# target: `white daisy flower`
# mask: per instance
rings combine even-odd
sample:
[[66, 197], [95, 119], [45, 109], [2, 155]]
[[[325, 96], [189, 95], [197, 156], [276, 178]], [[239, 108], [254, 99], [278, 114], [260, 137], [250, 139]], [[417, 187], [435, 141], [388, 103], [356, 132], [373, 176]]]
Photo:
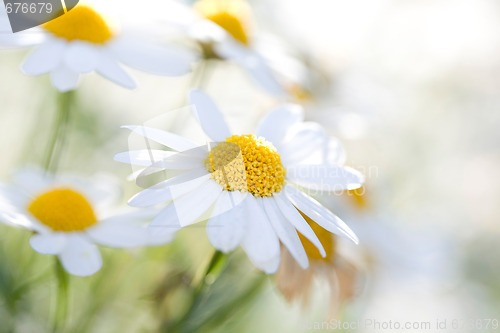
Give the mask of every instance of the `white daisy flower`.
[[29, 41], [34, 42], [34, 35], [38, 38], [37, 48], [30, 53], [22, 65], [21, 70], [28, 75], [40, 75], [50, 73], [53, 86], [61, 91], [67, 91], [75, 89], [78, 85], [80, 75], [94, 71], [106, 78], [124, 87], [131, 89], [135, 88], [135, 82], [121, 66], [123, 64], [155, 75], [177, 76], [187, 73], [194, 58], [191, 52], [172, 46], [167, 47], [156, 44], [130, 31], [114, 29], [106, 19], [92, 8], [86, 5], [78, 5], [63, 15], [46, 23], [41, 26], [41, 33], [36, 34], [36, 28], [14, 34], [11, 39], [11, 44], [5, 42], [6, 36], [3, 32], [3, 46], [23, 46]]
[[109, 182], [110, 179], [101, 175], [90, 179], [85, 179], [69, 175], [56, 177], [45, 175], [40, 169], [28, 168], [17, 172], [10, 186], [0, 186], [0, 220], [13, 226], [23, 227], [35, 232], [30, 239], [30, 246], [40, 254], [57, 255], [66, 271], [74, 275], [89, 276], [99, 271], [102, 265], [102, 259], [97, 244], [117, 248], [128, 248], [165, 243], [171, 240], [174, 234], [168, 234], [169, 230], [155, 230], [156, 234], [151, 234], [151, 229], [141, 226], [149, 216], [143, 212], [112, 214], [109, 207], [117, 200], [117, 192], [115, 184]]
[[326, 252], [314, 232], [301, 214], [309, 217], [325, 230], [348, 238], [357, 243], [358, 239], [345, 223], [302, 190], [330, 191], [357, 188], [364, 182], [363, 176], [358, 172], [340, 164], [345, 157], [337, 140], [326, 137], [324, 130], [316, 123], [302, 122], [304, 115], [299, 106], [285, 105], [270, 112], [262, 121], [255, 135], [232, 135], [221, 114], [212, 100], [200, 90], [194, 90], [189, 94], [196, 116], [205, 132], [215, 143], [203, 146], [175, 134], [143, 126], [124, 126], [132, 131], [167, 147], [174, 151], [152, 150], [143, 150], [120, 153], [114, 157], [118, 161], [147, 167], [137, 173], [140, 178], [164, 169], [169, 178], [140, 192], [129, 200], [130, 205], [139, 207], [152, 206], [165, 202], [169, 203], [152, 222], [151, 226], [176, 229], [207, 220], [207, 236], [215, 248], [226, 253], [241, 245], [255, 265], [267, 273], [275, 273], [280, 263], [280, 240], [286, 247], [303, 268], [308, 267], [308, 258], [298, 236], [297, 231], [313, 243], [324, 257]]
[[189, 35], [196, 40], [201, 47], [205, 59], [215, 58], [232, 61], [240, 66], [265, 90], [274, 95], [281, 96], [285, 95], [285, 89], [277, 79], [275, 74], [264, 57], [256, 46], [256, 41], [250, 33], [251, 10], [248, 4], [243, 0], [201, 0], [194, 4], [195, 12], [191, 21], [186, 28]]

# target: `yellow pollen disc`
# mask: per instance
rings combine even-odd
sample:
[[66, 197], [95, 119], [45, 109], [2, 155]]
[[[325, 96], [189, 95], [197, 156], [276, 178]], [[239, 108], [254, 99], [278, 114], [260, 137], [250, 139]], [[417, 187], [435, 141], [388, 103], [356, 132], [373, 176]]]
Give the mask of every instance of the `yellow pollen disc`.
[[42, 223], [55, 231], [63, 231], [67, 232], [83, 230], [95, 224], [97, 220], [93, 210], [91, 206], [85, 197], [79, 193], [67, 188], [60, 188], [52, 190], [40, 195], [31, 202], [28, 207], [28, 211]]
[[111, 29], [103, 18], [91, 8], [84, 6], [77, 6], [65, 14], [43, 25], [44, 28], [56, 36], [70, 41], [77, 40], [87, 41], [96, 44], [103, 44], [110, 40], [113, 36]]
[[212, 149], [204, 162], [208, 171], [212, 173], [212, 179], [223, 186], [229, 191], [251, 192], [255, 197], [268, 196], [272, 196], [273, 193], [281, 191], [285, 180], [285, 170], [281, 162], [280, 156], [273, 145], [262, 138], [258, 138], [253, 135], [234, 135], [219, 143]]
[[322, 257], [318, 249], [309, 240], [299, 233], [299, 237], [310, 260], [326, 261], [329, 262], [332, 260], [335, 255], [336, 240], [335, 239], [336, 236], [323, 228], [299, 210], [301, 214], [311, 227], [314, 232], [323, 246], [326, 253], [326, 257]]
[[228, 32], [234, 38], [247, 46], [249, 42], [248, 33], [247, 35], [248, 26], [247, 22], [250, 15], [250, 9], [245, 1], [237, 0], [201, 0], [195, 5], [195, 9], [203, 16], [207, 19], [212, 21], [220, 26]]

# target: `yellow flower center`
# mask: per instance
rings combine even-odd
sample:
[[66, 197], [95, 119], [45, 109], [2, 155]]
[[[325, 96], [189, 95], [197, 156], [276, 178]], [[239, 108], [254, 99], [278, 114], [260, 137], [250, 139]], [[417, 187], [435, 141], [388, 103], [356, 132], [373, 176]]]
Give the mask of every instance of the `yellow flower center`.
[[28, 211], [42, 223], [55, 231], [63, 231], [67, 232], [83, 230], [95, 224], [97, 220], [91, 205], [83, 195], [70, 189], [64, 188], [57, 188], [40, 195], [31, 202], [28, 207]]
[[248, 46], [249, 40], [247, 32], [248, 20], [250, 14], [250, 10], [247, 3], [241, 0], [201, 0], [195, 5], [195, 9], [203, 16], [207, 19], [212, 21], [220, 26], [224, 29], [234, 38], [244, 44]]
[[223, 186], [229, 191], [251, 192], [255, 197], [268, 196], [272, 196], [273, 193], [281, 191], [284, 184], [285, 176], [285, 170], [281, 162], [280, 156], [274, 146], [262, 138], [258, 138], [253, 135], [234, 135], [213, 147], [204, 162], [208, 171], [212, 173], [212, 179]]
[[326, 253], [326, 257], [322, 257], [318, 249], [309, 240], [299, 233], [299, 237], [310, 260], [319, 260], [330, 262], [335, 255], [335, 250], [336, 244], [335, 235], [326, 230], [320, 226], [315, 222], [299, 210], [301, 214], [311, 227], [314, 232], [323, 246]]
[[113, 36], [111, 29], [103, 18], [91, 8], [84, 6], [77, 6], [63, 15], [43, 25], [44, 28], [56, 36], [70, 41], [77, 40], [87, 41], [96, 44], [103, 44], [110, 40]]

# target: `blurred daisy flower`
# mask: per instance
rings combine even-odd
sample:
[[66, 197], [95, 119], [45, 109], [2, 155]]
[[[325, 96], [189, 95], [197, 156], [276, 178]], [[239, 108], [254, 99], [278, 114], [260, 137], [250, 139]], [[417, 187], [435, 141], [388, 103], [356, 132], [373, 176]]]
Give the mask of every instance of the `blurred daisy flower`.
[[270, 112], [262, 121], [255, 135], [232, 135], [220, 112], [212, 100], [203, 91], [195, 90], [189, 94], [195, 115], [204, 131], [215, 142], [203, 146], [175, 134], [143, 126], [124, 126], [134, 132], [174, 150], [143, 150], [120, 153], [114, 157], [118, 161], [145, 167], [137, 179], [160, 170], [171, 172], [171, 177], [142, 191], [129, 200], [130, 205], [139, 207], [152, 206], [166, 202], [170, 202], [152, 222], [151, 226], [175, 229], [206, 220], [208, 238], [216, 249], [226, 253], [241, 245], [256, 266], [269, 274], [277, 272], [280, 261], [280, 240], [302, 268], [308, 267], [308, 258], [297, 231], [310, 241], [319, 251], [323, 257], [327, 255], [323, 246], [304, 216], [311, 218], [323, 229], [358, 242], [357, 237], [343, 221], [302, 190], [331, 191], [359, 188], [364, 180], [360, 173], [339, 163], [345, 158], [339, 142], [326, 136], [324, 130], [316, 123], [303, 122], [304, 115], [300, 107], [293, 105], [284, 105]]
[[[62, 15], [41, 26], [42, 33], [38, 34], [38, 40], [33, 40], [32, 44], [39, 46], [29, 54], [21, 67], [22, 71], [28, 75], [35, 75], [50, 74], [52, 85], [60, 91], [68, 91], [77, 88], [80, 74], [95, 72], [119, 85], [131, 89], [135, 88], [135, 82], [119, 64], [123, 64], [155, 75], [177, 76], [187, 73], [194, 58], [192, 53], [173, 46], [165, 47], [147, 40], [147, 35], [139, 36], [129, 31], [116, 29], [104, 17], [91, 7], [87, 5], [79, 5]], [[3, 46], [25, 46], [27, 37], [37, 35], [31, 28], [25, 32], [17, 33], [9, 39], [10, 43], [3, 38]]]
[[357, 267], [353, 261], [342, 255], [342, 251], [339, 250], [340, 244], [338, 237], [322, 228], [307, 216], [303, 214], [301, 214], [315, 232], [326, 252], [326, 256], [323, 257], [317, 249], [311, 242], [301, 235], [299, 236], [310, 262], [310, 266], [304, 270], [297, 264], [288, 250], [282, 246], [281, 264], [276, 276], [276, 282], [280, 291], [289, 302], [300, 300], [303, 306], [308, 305], [314, 283], [317, 280], [326, 280], [329, 287], [330, 313], [330, 317], [336, 317], [340, 308], [344, 303], [355, 295], [356, 289], [356, 283], [359, 272]]
[[194, 4], [195, 15], [187, 26], [188, 34], [197, 41], [201, 48], [204, 59], [221, 59], [233, 61], [247, 71], [263, 89], [272, 94], [280, 96], [286, 92], [269, 66], [266, 60], [255, 47], [254, 40], [251, 33], [252, 15], [250, 6], [243, 0], [201, 0]]
[[30, 245], [36, 251], [42, 254], [57, 255], [66, 271], [74, 275], [89, 276], [99, 271], [102, 265], [102, 259], [97, 244], [118, 248], [136, 247], [170, 241], [171, 235], [151, 235], [150, 231], [142, 226], [146, 216], [133, 212], [114, 215], [108, 210], [117, 198], [117, 189], [107, 176], [96, 176], [92, 179], [85, 179], [69, 175], [57, 177], [48, 176], [38, 169], [26, 168], [16, 174], [11, 185], [0, 187], [0, 220], [12, 225], [26, 228], [34, 232], [30, 239]]

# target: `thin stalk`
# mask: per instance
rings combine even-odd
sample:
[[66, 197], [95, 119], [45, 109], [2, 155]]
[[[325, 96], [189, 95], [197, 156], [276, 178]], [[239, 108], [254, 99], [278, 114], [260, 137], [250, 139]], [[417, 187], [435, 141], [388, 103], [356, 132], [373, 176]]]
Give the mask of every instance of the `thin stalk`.
[[55, 263], [55, 273], [57, 280], [57, 293], [56, 304], [53, 322], [53, 332], [55, 333], [64, 331], [63, 329], [66, 322], [67, 317], [68, 313], [69, 295], [69, 274], [65, 270], [57, 257], [56, 256]]
[[62, 149], [63, 149], [66, 137], [66, 133], [70, 117], [71, 106], [73, 102], [75, 94], [73, 90], [68, 92], [60, 93], [58, 95], [58, 102], [55, 121], [47, 147], [43, 163], [45, 170], [49, 172], [54, 172], [57, 170]]
[[198, 282], [193, 289], [193, 292], [191, 304], [189, 308], [186, 312], [177, 322], [174, 326], [172, 331], [178, 331], [183, 332], [183, 328], [193, 313], [199, 306], [203, 302], [204, 298], [204, 293], [208, 286], [207, 278], [211, 273], [225, 262], [226, 255], [220, 251], [216, 250], [212, 256], [201, 278]]

